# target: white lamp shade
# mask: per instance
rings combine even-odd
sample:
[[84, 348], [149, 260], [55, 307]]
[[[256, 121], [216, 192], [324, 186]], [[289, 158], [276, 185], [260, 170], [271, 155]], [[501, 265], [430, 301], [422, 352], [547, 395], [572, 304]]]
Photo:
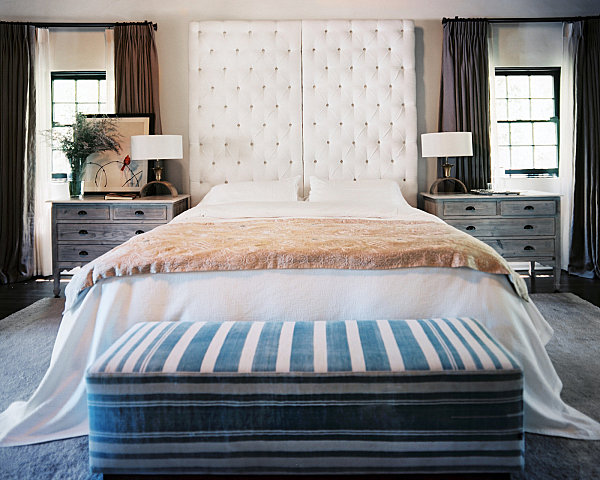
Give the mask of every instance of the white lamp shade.
[[131, 157], [133, 160], [156, 159], [179, 159], [183, 158], [182, 135], [135, 135], [131, 137]]
[[450, 157], [473, 156], [472, 137], [471, 132], [441, 132], [439, 133], [429, 133], [421, 135], [422, 149], [422, 157]]

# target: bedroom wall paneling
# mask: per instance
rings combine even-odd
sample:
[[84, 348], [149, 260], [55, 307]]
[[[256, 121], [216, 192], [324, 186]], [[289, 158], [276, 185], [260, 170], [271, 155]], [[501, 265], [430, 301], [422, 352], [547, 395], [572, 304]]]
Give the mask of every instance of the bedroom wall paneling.
[[232, 181], [275, 180], [302, 174], [301, 111], [301, 60], [300, 55], [301, 21], [208, 21], [191, 23], [189, 29], [189, 132], [190, 188], [193, 206], [213, 185]]
[[417, 128], [414, 25], [412, 21], [398, 20], [324, 20], [326, 21], [302, 21], [303, 116], [304, 178], [306, 191], [310, 175], [333, 179], [389, 178], [398, 181], [408, 201], [416, 206], [417, 184]]

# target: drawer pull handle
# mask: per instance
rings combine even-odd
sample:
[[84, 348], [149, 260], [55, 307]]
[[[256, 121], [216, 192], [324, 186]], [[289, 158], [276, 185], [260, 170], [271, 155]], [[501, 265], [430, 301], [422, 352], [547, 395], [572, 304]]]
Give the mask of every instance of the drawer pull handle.
[[78, 215], [80, 216], [84, 216], [87, 215], [87, 211], [83, 210], [79, 210], [81, 211], [78, 211]]
[[529, 211], [534, 210], [534, 206], [528, 205], [524, 207], [524, 210], [528, 210]]
[[88, 233], [88, 231], [84, 229], [78, 231], [79, 235], [87, 235]]
[[525, 224], [524, 229], [529, 230], [533, 229], [534, 227], [531, 225], [526, 225]]
[[83, 250], [79, 252], [79, 256], [87, 256], [88, 254], [88, 252], [84, 250]]
[[140, 210], [136, 210], [134, 214], [137, 216], [143, 216], [144, 214], [144, 212]]
[[524, 250], [527, 251], [531, 251], [535, 250], [535, 247], [527, 245], [527, 246], [524, 247]]
[[476, 227], [471, 225], [469, 226], [468, 227], [467, 225], [466, 230], [471, 231], [477, 230], [476, 229]]
[[142, 230], [136, 230], [135, 233], [137, 235], [142, 234], [145, 232]]
[[465, 210], [470, 211], [474, 211], [475, 209], [475, 207], [473, 206], [467, 206]]

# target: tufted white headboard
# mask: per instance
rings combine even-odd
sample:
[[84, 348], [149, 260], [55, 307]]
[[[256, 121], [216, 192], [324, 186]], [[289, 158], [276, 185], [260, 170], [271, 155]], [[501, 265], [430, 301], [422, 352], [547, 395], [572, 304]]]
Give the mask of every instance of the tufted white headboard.
[[260, 21], [194, 22], [190, 24], [189, 48], [190, 60], [189, 96], [190, 186], [193, 203], [197, 203], [212, 185], [229, 181], [272, 180], [303, 174], [306, 194], [310, 175], [335, 179], [388, 178], [398, 181], [407, 200], [414, 206], [417, 192], [416, 100], [414, 58], [414, 29], [412, 21], [396, 20], [371, 21], [365, 20], [337, 21]]

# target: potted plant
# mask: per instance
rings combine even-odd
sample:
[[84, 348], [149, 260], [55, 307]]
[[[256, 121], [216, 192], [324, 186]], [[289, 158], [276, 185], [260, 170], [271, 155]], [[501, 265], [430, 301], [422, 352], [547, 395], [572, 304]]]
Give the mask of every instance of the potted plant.
[[71, 167], [71, 175], [69, 183], [70, 197], [82, 197], [84, 189], [83, 184], [83, 177], [89, 155], [99, 152], [108, 151], [120, 152], [119, 140], [120, 136], [113, 120], [107, 117], [91, 120], [81, 113], [77, 113], [71, 132], [65, 134], [53, 132], [52, 139], [55, 145], [66, 155]]

